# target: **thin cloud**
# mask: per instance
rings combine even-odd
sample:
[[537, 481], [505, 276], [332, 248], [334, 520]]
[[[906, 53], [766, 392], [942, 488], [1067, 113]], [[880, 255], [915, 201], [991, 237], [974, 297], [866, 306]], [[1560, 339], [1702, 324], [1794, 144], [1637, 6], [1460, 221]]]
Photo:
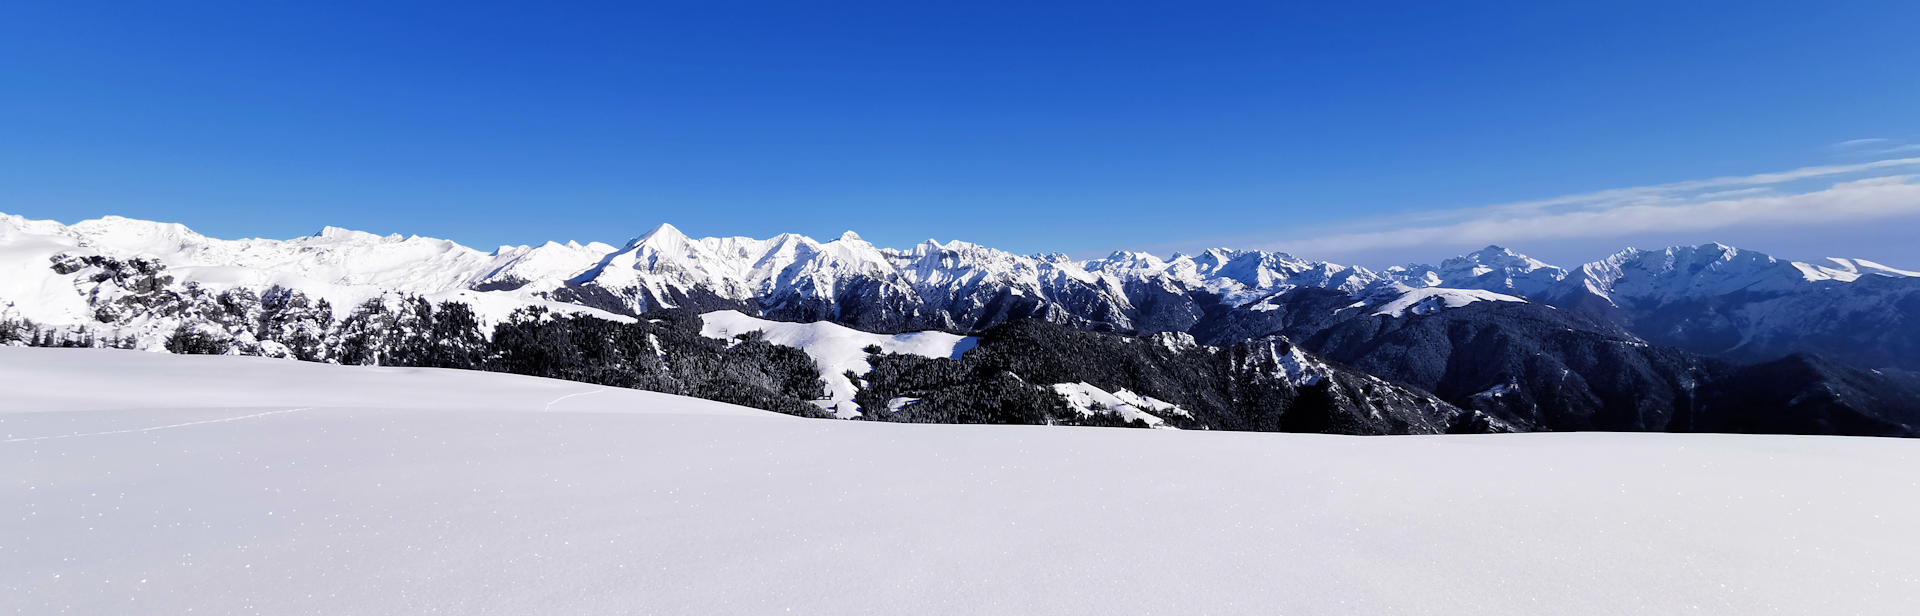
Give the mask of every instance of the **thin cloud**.
[[1920, 157], [1873, 161], [1864, 163], [1804, 167], [1787, 171], [1682, 181], [1648, 186], [1604, 190], [1544, 199], [1449, 211], [1445, 213], [1458, 216], [1476, 213], [1516, 213], [1544, 211], [1562, 207], [1578, 207], [1598, 209], [1641, 203], [1668, 201], [1701, 191], [1720, 190], [1739, 190], [1900, 167], [1920, 165]]
[[[1851, 222], [1920, 214], [1920, 188], [1915, 175], [1890, 175], [1837, 182], [1816, 190], [1793, 193], [1740, 196], [1723, 191], [1701, 194], [1683, 194], [1672, 187], [1727, 186], [1718, 180], [1672, 184], [1646, 189], [1625, 189], [1545, 201], [1569, 207], [1512, 209], [1498, 207], [1479, 211], [1477, 215], [1448, 224], [1403, 226], [1370, 231], [1336, 234], [1271, 243], [1264, 248], [1307, 254], [1342, 254], [1421, 245], [1471, 245], [1560, 238], [1625, 236], [1640, 233], [1707, 230], [1726, 227]], [[1861, 168], [1877, 169], [1920, 164], [1920, 158], [1884, 161]], [[1752, 176], [1762, 182], [1784, 176], [1819, 177], [1790, 172]]]
[[1890, 142], [1894, 140], [1887, 138], [1862, 138], [1858, 139], [1852, 139], [1835, 143], [1828, 146], [1831, 149], [1850, 149], [1863, 146]]
[[[1497, 244], [1533, 244], [1532, 240], [1621, 239], [1736, 227], [1758, 230], [1824, 223], [1846, 223], [1920, 214], [1920, 186], [1910, 174], [1920, 167], [1920, 156], [1845, 164], [1813, 166], [1777, 172], [1699, 179], [1636, 187], [1603, 190], [1542, 199], [1467, 208], [1420, 211], [1282, 229], [1272, 232], [1128, 247], [1157, 253], [1186, 252], [1218, 247], [1275, 250], [1315, 259], [1342, 259], [1385, 254], [1434, 254], [1446, 250]], [[1083, 257], [1105, 256], [1089, 250]]]
[[1863, 138], [1839, 142], [1828, 146], [1829, 150], [1839, 154], [1850, 156], [1871, 156], [1880, 157], [1910, 154], [1920, 151], [1920, 144], [1910, 143], [1903, 139], [1887, 138]]
[[1773, 187], [1753, 187], [1709, 192], [1699, 195], [1699, 198], [1705, 200], [1726, 199], [1740, 197], [1748, 197], [1767, 194], [1775, 192]]

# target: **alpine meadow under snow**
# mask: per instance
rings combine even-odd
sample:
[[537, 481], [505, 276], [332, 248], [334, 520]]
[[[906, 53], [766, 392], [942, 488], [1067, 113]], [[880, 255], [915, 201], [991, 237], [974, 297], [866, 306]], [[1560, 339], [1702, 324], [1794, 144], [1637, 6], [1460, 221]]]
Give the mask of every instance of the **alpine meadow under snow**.
[[1920, 590], [1918, 443], [1904, 439], [1792, 436], [1589, 434], [1375, 437], [812, 421], [691, 398], [519, 376], [454, 370], [354, 367], [242, 357], [198, 357], [111, 350], [0, 348], [0, 465], [9, 481], [0, 498], [0, 594], [16, 613], [527, 614], [632, 613], [1007, 613], [1482, 614], [1781, 613], [1907, 614]]

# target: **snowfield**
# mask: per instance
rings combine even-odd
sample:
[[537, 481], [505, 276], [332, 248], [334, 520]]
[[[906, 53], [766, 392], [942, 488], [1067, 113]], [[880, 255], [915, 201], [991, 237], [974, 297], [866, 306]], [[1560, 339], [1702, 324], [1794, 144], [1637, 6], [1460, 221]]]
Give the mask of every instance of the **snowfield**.
[[439, 370], [345, 367], [240, 357], [192, 357], [120, 351], [0, 348], [0, 608], [19, 613], [506, 614], [1114, 614], [1542, 614], [1908, 614], [1920, 589], [1920, 441], [1860, 438], [1630, 434], [1362, 437], [1116, 429], [892, 424], [798, 419], [700, 400], [516, 376]]

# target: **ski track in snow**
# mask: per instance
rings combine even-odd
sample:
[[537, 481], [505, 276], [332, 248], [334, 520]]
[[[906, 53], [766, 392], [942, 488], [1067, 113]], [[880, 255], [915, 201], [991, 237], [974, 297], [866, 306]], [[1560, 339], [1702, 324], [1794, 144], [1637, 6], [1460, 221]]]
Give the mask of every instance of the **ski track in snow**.
[[597, 387], [593, 389], [562, 395], [547, 402], [542, 409], [543, 412], [549, 412], [553, 411], [553, 406], [558, 403], [571, 398], [604, 392], [609, 389], [605, 387]]
[[139, 428], [46, 436], [11, 438], [0, 442], [12, 443], [75, 438], [149, 432], [201, 425], [232, 422], [269, 416], [301, 412], [311, 410], [313, 407], [300, 407], [228, 417]]

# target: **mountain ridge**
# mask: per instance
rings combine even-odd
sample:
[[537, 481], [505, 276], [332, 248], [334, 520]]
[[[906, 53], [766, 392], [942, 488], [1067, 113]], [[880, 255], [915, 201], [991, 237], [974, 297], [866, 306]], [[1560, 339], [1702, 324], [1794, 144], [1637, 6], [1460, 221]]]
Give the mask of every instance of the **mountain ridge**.
[[[680, 283], [708, 284], [732, 299], [798, 284], [830, 282], [825, 276], [843, 273], [866, 274], [888, 270], [914, 283], [966, 283], [969, 276], [997, 274], [1031, 286], [1060, 277], [1092, 285], [1150, 281], [1219, 293], [1230, 303], [1243, 306], [1278, 291], [1308, 286], [1360, 293], [1383, 283], [1505, 292], [1525, 298], [1567, 293], [1574, 282], [1611, 301], [1625, 266], [1658, 273], [1709, 267], [1728, 274], [1708, 291], [1750, 290], [1755, 281], [1778, 287], [1787, 273], [1802, 282], [1852, 282], [1871, 277], [1920, 278], [1920, 273], [1860, 259], [1829, 257], [1826, 264], [1778, 260], [1759, 252], [1714, 243], [1650, 250], [1629, 248], [1602, 259], [1570, 268], [1549, 264], [1495, 245], [1430, 264], [1411, 264], [1379, 270], [1301, 258], [1282, 252], [1214, 248], [1192, 255], [1177, 253], [1165, 258], [1145, 252], [1117, 251], [1103, 258], [1073, 259], [1057, 255], [1022, 255], [960, 240], [927, 240], [907, 249], [876, 247], [851, 230], [828, 242], [789, 232], [762, 240], [738, 235], [692, 238], [666, 222], [618, 247], [603, 242], [549, 241], [539, 245], [505, 245], [488, 252], [447, 240], [416, 235], [384, 235], [330, 226], [308, 236], [283, 240], [262, 238], [218, 239], [198, 233], [183, 225], [111, 215], [70, 224], [0, 213], [0, 232], [75, 238], [75, 248], [91, 248], [120, 257], [150, 257], [192, 266], [268, 267], [282, 264], [312, 270], [284, 253], [326, 253], [318, 260], [349, 264], [335, 253], [361, 249], [374, 267], [328, 272], [327, 281], [350, 285], [385, 285], [403, 292], [431, 294], [519, 279], [543, 292], [566, 283], [669, 285]], [[394, 277], [395, 257], [418, 256], [431, 269], [454, 271], [456, 276]], [[1682, 294], [1683, 289], [1631, 287], [1628, 292]], [[281, 264], [270, 264], [274, 246], [282, 247]], [[675, 307], [642, 301], [634, 308]], [[1645, 265], [1664, 259], [1665, 271]]]
[[[210, 238], [183, 225], [110, 216], [66, 224], [0, 213], [0, 259], [13, 270], [0, 277], [0, 318], [22, 318], [49, 325], [97, 325], [99, 308], [61, 289], [89, 282], [61, 280], [45, 268], [60, 256], [84, 255], [163, 262], [174, 276], [212, 291], [289, 287], [343, 307], [394, 293], [473, 303], [484, 322], [528, 304], [621, 319], [664, 308], [731, 309], [782, 321], [830, 321], [879, 334], [931, 330], [970, 334], [1012, 319], [1035, 318], [1084, 329], [1137, 334], [1205, 329], [1209, 315], [1277, 311], [1295, 289], [1326, 289], [1351, 299], [1334, 314], [1423, 314], [1488, 299], [1541, 303], [1618, 327], [1643, 341], [1676, 346], [1693, 352], [1759, 362], [1795, 352], [1818, 352], [1868, 367], [1920, 368], [1919, 273], [1858, 259], [1832, 258], [1821, 264], [1789, 261], [1720, 244], [1624, 250], [1592, 263], [1562, 268], [1495, 245], [1441, 261], [1375, 270], [1266, 251], [1219, 248], [1167, 257], [1121, 250], [1102, 258], [1074, 259], [1059, 255], [1021, 255], [959, 240], [928, 240], [905, 249], [877, 247], [851, 231], [824, 242], [798, 234], [691, 238], [667, 222], [623, 244], [556, 242], [481, 250], [443, 239], [326, 227], [312, 235], [288, 240]], [[143, 332], [149, 344], [169, 325], [163, 322]], [[1884, 343], [1864, 339], [1861, 330], [1887, 332]], [[1812, 328], [1802, 315], [1820, 316]]]
[[[910, 421], [1103, 422], [1363, 433], [1580, 429], [1805, 429], [1910, 435], [1920, 424], [1916, 380], [1908, 377], [1920, 355], [1920, 275], [1868, 261], [1793, 262], [1717, 244], [1624, 252], [1569, 270], [1496, 246], [1430, 264], [1371, 270], [1271, 252], [1219, 249], [1165, 259], [1136, 251], [1079, 261], [1058, 255], [1022, 256], [961, 241], [926, 241], [909, 249], [878, 248], [851, 231], [825, 243], [803, 236], [692, 238], [666, 223], [622, 245], [547, 242], [483, 252], [446, 240], [330, 229], [291, 240], [211, 239], [178, 224], [109, 217], [67, 225], [0, 216], [0, 343], [266, 355], [327, 362], [485, 368], [708, 396], [801, 414], [833, 413]], [[767, 347], [695, 343], [700, 328], [664, 314], [717, 310], [774, 322], [829, 323], [885, 338], [918, 331], [1000, 335], [995, 360], [883, 358], [788, 341], [814, 357]], [[1261, 370], [1194, 356], [1144, 354], [1126, 341], [1269, 357]], [[862, 366], [886, 364], [897, 395], [876, 399]], [[1316, 380], [1286, 373], [1303, 351], [1334, 370]], [[1757, 397], [1741, 397], [1769, 375], [1791, 377]], [[1727, 412], [1729, 401], [1754, 405], [1766, 422]], [[1121, 408], [1121, 421], [1089, 409], [1093, 400]], [[1101, 366], [1102, 357], [1136, 367], [1122, 374]], [[829, 398], [812, 397], [821, 366]], [[1156, 414], [1166, 404], [1201, 415]]]

